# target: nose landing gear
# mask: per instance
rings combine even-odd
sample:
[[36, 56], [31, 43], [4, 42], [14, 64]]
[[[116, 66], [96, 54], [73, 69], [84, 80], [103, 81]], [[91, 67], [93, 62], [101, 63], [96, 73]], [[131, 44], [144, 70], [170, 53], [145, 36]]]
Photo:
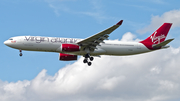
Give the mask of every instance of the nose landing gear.
[[22, 54], [22, 50], [19, 50], [20, 54], [18, 55], [20, 56], [24, 55]]
[[[85, 58], [83, 61], [83, 63], [87, 63], [89, 67], [90, 66], [91, 66], [92, 63], [90, 61], [92, 61], [95, 59], [92, 57], [89, 56], [91, 55], [87, 54], [84, 56]], [[89, 62], [88, 59], [90, 60]]]

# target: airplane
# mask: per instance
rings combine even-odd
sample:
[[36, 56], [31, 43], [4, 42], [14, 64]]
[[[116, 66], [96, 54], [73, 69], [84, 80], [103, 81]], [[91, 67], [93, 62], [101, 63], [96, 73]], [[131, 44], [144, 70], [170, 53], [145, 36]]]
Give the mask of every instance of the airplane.
[[35, 36], [21, 36], [13, 37], [5, 41], [4, 44], [12, 48], [18, 49], [20, 53], [19, 55], [22, 56], [22, 50], [31, 51], [55, 52], [59, 53], [59, 60], [66, 61], [77, 60], [77, 56], [80, 55], [84, 57], [84, 58], [83, 62], [88, 64], [88, 66], [91, 66], [92, 62], [93, 61], [95, 56], [100, 57], [100, 55], [124, 56], [128, 55], [132, 55], [150, 52], [161, 49], [168, 48], [167, 44], [173, 40], [175, 39], [171, 39], [165, 40], [165, 39], [171, 27], [172, 23], [165, 23], [160, 27], [151, 35], [147, 38], [146, 39], [139, 42], [124, 42], [120, 41], [116, 42], [108, 40], [109, 35], [122, 24], [123, 20], [120, 20], [118, 23], [96, 34], [84, 39], [70, 38], [51, 37]]

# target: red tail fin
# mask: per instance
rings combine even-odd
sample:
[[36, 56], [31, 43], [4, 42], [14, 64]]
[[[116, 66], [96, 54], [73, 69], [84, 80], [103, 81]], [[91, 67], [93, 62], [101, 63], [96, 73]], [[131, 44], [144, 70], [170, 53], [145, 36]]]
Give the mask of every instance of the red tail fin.
[[160, 27], [150, 36], [146, 39], [140, 42], [141, 43], [143, 43], [147, 48], [152, 49], [152, 45], [154, 44], [158, 44], [164, 41], [171, 27], [172, 23], [165, 23]]

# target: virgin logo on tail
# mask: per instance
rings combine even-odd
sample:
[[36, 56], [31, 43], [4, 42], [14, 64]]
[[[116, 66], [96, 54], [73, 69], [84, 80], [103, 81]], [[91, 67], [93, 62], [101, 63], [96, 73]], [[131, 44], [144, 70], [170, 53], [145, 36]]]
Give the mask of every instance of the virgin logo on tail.
[[154, 44], [158, 44], [164, 41], [171, 27], [172, 23], [165, 23], [160, 27], [151, 35], [146, 39], [142, 41], [139, 42], [143, 44], [149, 49], [151, 50], [155, 49], [151, 46]]
[[163, 34], [159, 35], [161, 36], [156, 36], [157, 32], [157, 31], [153, 34], [155, 35], [151, 35], [150, 38], [152, 41], [154, 43], [159, 42], [157, 43], [158, 45], [161, 41], [159, 40], [164, 39], [167, 37]]

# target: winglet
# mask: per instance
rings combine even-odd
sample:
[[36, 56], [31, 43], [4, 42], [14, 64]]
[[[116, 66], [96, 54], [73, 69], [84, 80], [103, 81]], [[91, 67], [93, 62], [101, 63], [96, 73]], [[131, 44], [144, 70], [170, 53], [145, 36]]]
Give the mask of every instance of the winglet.
[[123, 21], [122, 19], [121, 21], [120, 21], [115, 25], [121, 25]]

